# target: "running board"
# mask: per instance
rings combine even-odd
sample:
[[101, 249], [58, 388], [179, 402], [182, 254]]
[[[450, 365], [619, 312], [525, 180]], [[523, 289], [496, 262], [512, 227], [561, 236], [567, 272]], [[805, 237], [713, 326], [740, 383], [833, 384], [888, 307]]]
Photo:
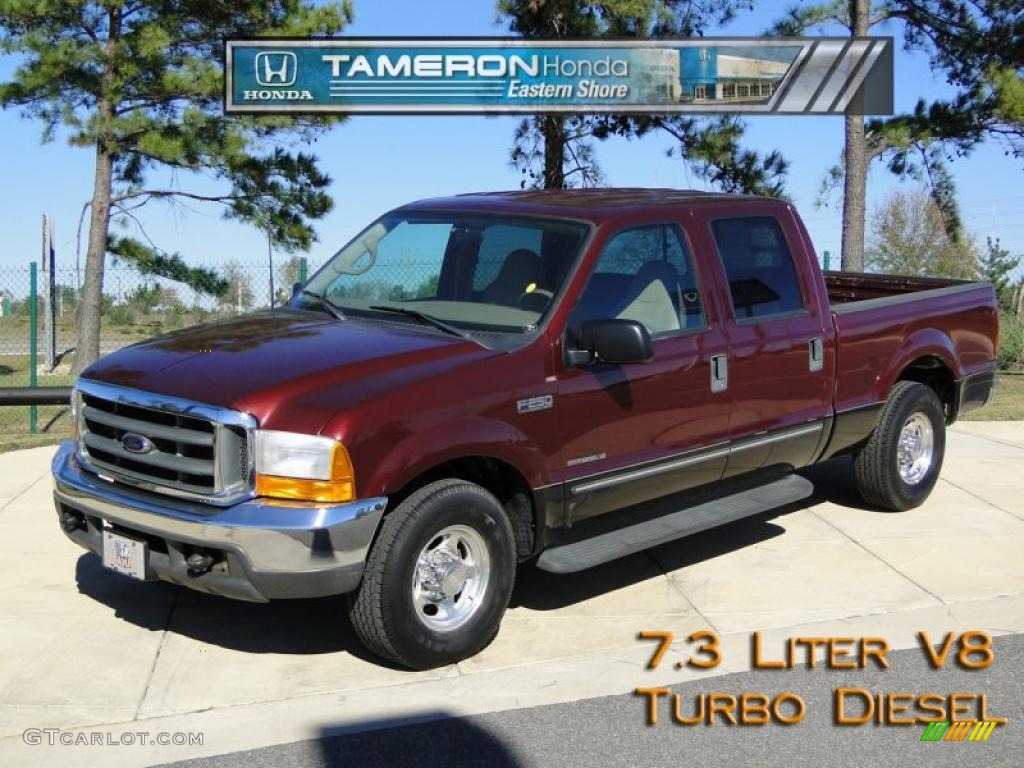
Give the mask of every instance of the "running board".
[[674, 540], [807, 498], [815, 492], [813, 484], [801, 476], [790, 475], [784, 478], [756, 488], [691, 507], [637, 524], [544, 551], [537, 564], [540, 569], [555, 573], [571, 573], [581, 571]]

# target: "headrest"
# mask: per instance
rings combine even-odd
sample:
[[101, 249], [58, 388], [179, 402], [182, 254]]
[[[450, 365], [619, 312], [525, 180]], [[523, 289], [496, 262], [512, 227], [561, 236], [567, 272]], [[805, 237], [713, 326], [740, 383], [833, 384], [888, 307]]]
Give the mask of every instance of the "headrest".
[[539, 272], [540, 264], [540, 257], [533, 251], [529, 249], [524, 248], [511, 251], [508, 255], [503, 263], [501, 271], [512, 270], [528, 270], [535, 273]]
[[634, 282], [638, 284], [642, 287], [657, 279], [665, 283], [666, 287], [671, 290], [680, 282], [680, 275], [674, 266], [669, 262], [662, 260], [654, 260], [644, 263], [637, 272]]

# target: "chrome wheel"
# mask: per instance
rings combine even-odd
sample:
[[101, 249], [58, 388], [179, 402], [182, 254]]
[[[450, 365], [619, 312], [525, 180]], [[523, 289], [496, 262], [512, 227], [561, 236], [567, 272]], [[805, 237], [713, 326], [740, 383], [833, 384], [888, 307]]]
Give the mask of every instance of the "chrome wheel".
[[914, 485], [920, 482], [927, 474], [933, 463], [934, 451], [934, 431], [930, 420], [922, 413], [918, 412], [911, 415], [904, 424], [900, 433], [897, 446], [897, 466], [899, 474], [905, 484]]
[[490, 556], [482, 536], [472, 528], [464, 525], [452, 525], [438, 532], [419, 554], [413, 573], [412, 596], [417, 616], [430, 629], [442, 632], [452, 631], [465, 624], [476, 612], [482, 603], [488, 585], [490, 570]]

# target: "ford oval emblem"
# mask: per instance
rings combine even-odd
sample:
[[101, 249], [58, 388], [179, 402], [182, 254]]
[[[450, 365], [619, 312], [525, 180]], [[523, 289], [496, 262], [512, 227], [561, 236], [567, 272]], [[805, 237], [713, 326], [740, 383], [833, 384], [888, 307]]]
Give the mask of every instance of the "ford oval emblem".
[[134, 433], [126, 433], [121, 439], [121, 444], [124, 449], [130, 453], [141, 454], [148, 453], [154, 450], [155, 446], [151, 440], [144, 436]]

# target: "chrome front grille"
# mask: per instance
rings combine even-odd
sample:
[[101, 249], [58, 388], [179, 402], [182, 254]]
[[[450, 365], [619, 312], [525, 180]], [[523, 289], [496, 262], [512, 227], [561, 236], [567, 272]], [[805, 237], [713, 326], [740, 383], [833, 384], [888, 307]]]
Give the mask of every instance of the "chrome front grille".
[[255, 421], [245, 413], [80, 379], [76, 387], [75, 398], [80, 460], [100, 475], [150, 490], [222, 504], [231, 503], [251, 494], [252, 468], [250, 447]]

